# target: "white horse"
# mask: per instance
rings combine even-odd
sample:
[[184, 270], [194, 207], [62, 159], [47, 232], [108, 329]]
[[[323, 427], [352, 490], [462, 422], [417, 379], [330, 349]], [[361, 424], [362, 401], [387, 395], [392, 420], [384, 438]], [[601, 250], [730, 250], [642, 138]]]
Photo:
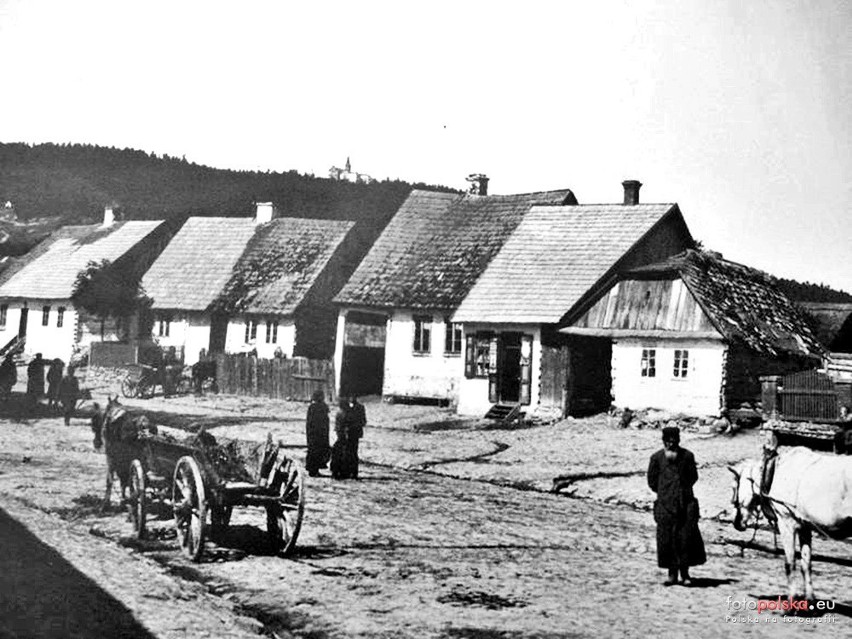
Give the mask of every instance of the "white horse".
[[785, 572], [787, 577], [789, 598], [795, 598], [794, 576], [796, 541], [797, 536], [801, 552], [800, 566], [804, 581], [806, 599], [814, 600], [811, 570], [812, 554], [812, 534], [814, 530], [830, 538], [840, 539], [852, 536], [852, 457], [818, 453], [806, 448], [798, 447], [778, 452], [771, 480], [761, 491], [763, 465], [760, 460], [747, 460], [735, 467], [729, 467], [735, 478], [733, 502], [735, 513], [734, 526], [741, 531], [756, 522], [761, 510], [775, 516], [785, 555]]

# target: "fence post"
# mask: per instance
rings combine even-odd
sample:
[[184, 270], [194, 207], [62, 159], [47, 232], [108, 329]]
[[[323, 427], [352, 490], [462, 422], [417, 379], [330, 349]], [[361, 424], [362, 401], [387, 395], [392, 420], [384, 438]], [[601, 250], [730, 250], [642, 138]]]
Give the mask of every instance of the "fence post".
[[762, 392], [762, 411], [765, 419], [776, 419], [778, 415], [778, 386], [781, 376], [776, 375], [760, 376]]

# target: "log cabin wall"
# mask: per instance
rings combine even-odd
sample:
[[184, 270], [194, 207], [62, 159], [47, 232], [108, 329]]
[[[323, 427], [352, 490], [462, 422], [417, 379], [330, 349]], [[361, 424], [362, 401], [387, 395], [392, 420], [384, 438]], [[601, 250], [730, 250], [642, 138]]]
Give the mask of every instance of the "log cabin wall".
[[738, 409], [744, 404], [750, 404], [753, 408], [761, 401], [761, 386], [760, 377], [767, 375], [780, 375], [813, 368], [814, 360], [809, 358], [783, 354], [776, 355], [760, 354], [740, 344], [731, 344], [728, 348], [724, 370], [723, 391], [725, 408], [730, 409]]

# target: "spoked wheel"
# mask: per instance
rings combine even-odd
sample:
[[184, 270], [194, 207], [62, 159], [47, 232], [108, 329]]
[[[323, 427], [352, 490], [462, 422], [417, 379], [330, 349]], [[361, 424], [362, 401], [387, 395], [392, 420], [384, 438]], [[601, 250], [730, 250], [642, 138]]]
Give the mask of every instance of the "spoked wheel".
[[187, 557], [193, 561], [198, 561], [203, 550], [207, 508], [204, 485], [199, 467], [195, 459], [189, 456], [179, 458], [175, 468], [173, 490], [173, 505], [175, 525], [179, 542], [182, 550]]
[[304, 471], [295, 461], [290, 459], [279, 469], [276, 484], [280, 479], [279, 498], [276, 504], [267, 506], [267, 532], [280, 553], [285, 556], [291, 554], [295, 548], [303, 517], [305, 500]]
[[233, 507], [229, 505], [225, 506], [220, 505], [211, 507], [211, 533], [215, 536], [223, 534], [228, 527], [232, 515]]
[[146, 513], [147, 509], [146, 496], [146, 478], [144, 468], [139, 460], [134, 459], [130, 467], [128, 493], [126, 500], [128, 510], [135, 534], [138, 539], [144, 539], [146, 531]]
[[126, 377], [122, 380], [121, 387], [121, 391], [123, 395], [127, 398], [133, 398], [137, 397], [139, 389], [137, 382], [133, 381], [130, 377]]

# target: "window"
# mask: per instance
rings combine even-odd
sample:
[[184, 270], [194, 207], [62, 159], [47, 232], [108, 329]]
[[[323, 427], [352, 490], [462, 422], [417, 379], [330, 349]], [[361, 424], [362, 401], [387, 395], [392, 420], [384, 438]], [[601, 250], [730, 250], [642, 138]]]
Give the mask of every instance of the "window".
[[42, 325], [44, 326], [48, 326], [49, 324], [49, 319], [51, 307], [49, 306], [44, 306], [43, 309]]
[[641, 370], [641, 377], [655, 377], [656, 373], [656, 349], [642, 349]]
[[64, 319], [65, 307], [58, 307], [57, 312], [57, 321], [56, 326], [61, 328], [64, 324]]
[[431, 341], [432, 319], [430, 316], [414, 316], [414, 335], [413, 352], [423, 354], [429, 354], [431, 350]]
[[4, 304], [0, 306], [0, 328], [4, 328], [6, 325], [7, 319], [8, 305]]
[[490, 333], [481, 332], [474, 335], [468, 335], [466, 341], [465, 366], [465, 375], [469, 378], [487, 378], [492, 371], [492, 359], [493, 359], [496, 366], [496, 348], [494, 351], [495, 358], [492, 357], [492, 343], [494, 336]]
[[677, 378], [686, 378], [687, 376], [689, 364], [689, 351], [684, 349], [674, 350], [674, 357], [673, 376]]
[[449, 318], [445, 318], [445, 344], [444, 348], [445, 354], [453, 355], [457, 355], [461, 353], [462, 345], [462, 325], [457, 323], [450, 323]]
[[170, 334], [170, 326], [171, 318], [167, 316], [159, 316], [157, 322], [157, 332], [160, 337], [168, 337]]
[[253, 319], [247, 319], [245, 326], [245, 343], [252, 343], [256, 341], [257, 326], [257, 322]]
[[277, 343], [278, 324], [277, 320], [268, 319], [266, 323], [266, 343]]

